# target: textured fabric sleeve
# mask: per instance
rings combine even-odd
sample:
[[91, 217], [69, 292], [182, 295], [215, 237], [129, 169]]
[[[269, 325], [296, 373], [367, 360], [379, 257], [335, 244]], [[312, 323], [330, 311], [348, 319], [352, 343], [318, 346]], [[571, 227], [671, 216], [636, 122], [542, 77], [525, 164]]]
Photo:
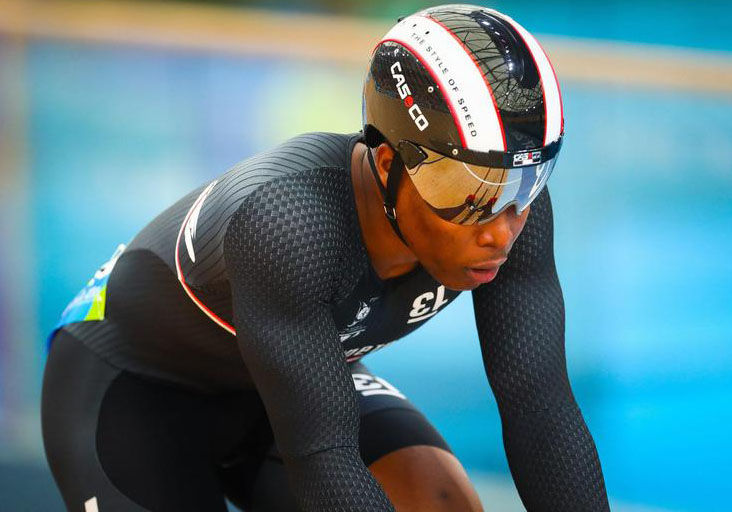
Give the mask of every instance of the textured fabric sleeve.
[[283, 456], [292, 488], [301, 509], [307, 511], [386, 511], [393, 510], [383, 491], [360, 458], [358, 448], [358, 407], [354, 388], [328, 304], [344, 250], [346, 228], [335, 183], [315, 172], [271, 181], [248, 196], [234, 215], [226, 233], [224, 253], [232, 292], [235, 325], [241, 352], [265, 405], [278, 448]]
[[599, 512], [609, 510], [604, 481], [596, 448], [573, 396], [567, 374], [564, 341], [564, 303], [555, 268], [553, 252], [553, 222], [549, 194], [545, 189], [533, 204], [525, 227], [497, 278], [490, 284], [481, 286], [473, 291], [474, 308], [486, 373], [497, 401], [502, 421], [504, 445], [511, 471], [522, 501], [529, 512], [549, 511], [564, 512]]

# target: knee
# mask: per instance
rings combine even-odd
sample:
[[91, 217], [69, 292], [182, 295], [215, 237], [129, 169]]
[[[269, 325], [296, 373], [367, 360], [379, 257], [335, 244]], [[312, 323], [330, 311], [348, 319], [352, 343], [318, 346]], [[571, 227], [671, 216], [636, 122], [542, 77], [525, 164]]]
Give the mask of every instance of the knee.
[[[432, 493], [426, 493], [424, 500], [416, 505], [415, 509], [439, 512], [457, 511], [474, 512], [483, 512], [483, 508], [475, 491], [470, 483], [466, 482], [469, 489], [463, 488], [464, 486], [456, 485], [452, 482], [448, 482], [434, 489]], [[397, 512], [401, 512], [401, 508], [397, 507]]]
[[442, 449], [430, 446], [412, 446], [395, 451], [379, 459], [371, 465], [370, 469], [383, 488], [397, 512], [482, 512], [483, 510], [476, 492], [462, 466], [454, 455]]

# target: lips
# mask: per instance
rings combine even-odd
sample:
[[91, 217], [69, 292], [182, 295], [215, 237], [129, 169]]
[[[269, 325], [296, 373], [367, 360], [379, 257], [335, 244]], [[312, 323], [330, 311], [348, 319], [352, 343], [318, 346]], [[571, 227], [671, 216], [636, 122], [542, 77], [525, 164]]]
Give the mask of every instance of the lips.
[[500, 267], [506, 260], [504, 257], [503, 259], [485, 262], [471, 266], [466, 268], [467, 273], [472, 280], [480, 284], [486, 283], [492, 281], [496, 276]]
[[468, 268], [467, 272], [470, 278], [476, 282], [481, 284], [483, 283], [487, 283], [495, 279], [499, 269], [497, 266], [489, 269], [473, 268]]
[[487, 270], [500, 267], [506, 260], [506, 258], [502, 258], [502, 259], [483, 262], [473, 265], [471, 265], [467, 268], [483, 270]]

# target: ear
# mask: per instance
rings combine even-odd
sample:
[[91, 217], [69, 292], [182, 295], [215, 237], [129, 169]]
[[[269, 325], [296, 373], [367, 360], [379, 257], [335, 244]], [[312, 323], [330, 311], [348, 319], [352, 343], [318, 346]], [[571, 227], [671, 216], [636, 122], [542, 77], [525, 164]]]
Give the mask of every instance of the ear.
[[386, 187], [387, 179], [394, 155], [393, 149], [387, 143], [383, 143], [375, 148], [375, 162], [380, 179], [385, 188]]

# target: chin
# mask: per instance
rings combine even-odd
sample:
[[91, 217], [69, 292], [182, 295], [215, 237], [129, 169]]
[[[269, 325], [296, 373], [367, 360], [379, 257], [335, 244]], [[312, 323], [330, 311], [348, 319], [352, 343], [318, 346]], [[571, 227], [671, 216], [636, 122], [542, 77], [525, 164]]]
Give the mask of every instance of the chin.
[[466, 277], [463, 273], [447, 272], [442, 271], [442, 272], [435, 271], [426, 265], [422, 264], [424, 269], [438, 282], [450, 290], [460, 292], [474, 290], [480, 283], [476, 283]]
[[456, 279], [438, 279], [438, 281], [448, 289], [459, 292], [466, 291], [470, 291], [478, 287], [480, 283], [475, 283], [471, 281], [467, 281], [463, 279], [460, 280]]

